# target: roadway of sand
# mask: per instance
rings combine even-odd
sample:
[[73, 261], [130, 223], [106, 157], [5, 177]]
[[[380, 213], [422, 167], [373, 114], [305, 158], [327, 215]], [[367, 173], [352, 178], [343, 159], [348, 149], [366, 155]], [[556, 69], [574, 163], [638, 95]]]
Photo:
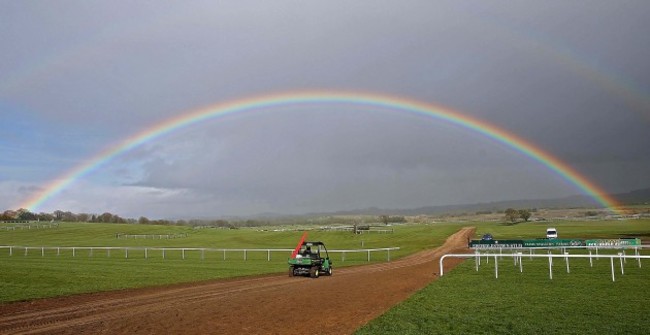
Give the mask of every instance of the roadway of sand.
[[[473, 236], [474, 228], [464, 228], [450, 236], [440, 248], [422, 252], [391, 262], [339, 269], [334, 268], [333, 277], [323, 276], [317, 279], [279, 275], [253, 277], [160, 287], [88, 294], [0, 305], [0, 334], [258, 334], [349, 334], [435, 280], [439, 257], [446, 253], [466, 251], [468, 238]], [[450, 269], [461, 261], [449, 258], [444, 267]]]

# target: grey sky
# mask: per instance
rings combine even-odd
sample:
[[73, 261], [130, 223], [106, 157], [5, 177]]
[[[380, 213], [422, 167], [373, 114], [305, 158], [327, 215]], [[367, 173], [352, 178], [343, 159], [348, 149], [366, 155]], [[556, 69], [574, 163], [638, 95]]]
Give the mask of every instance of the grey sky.
[[[102, 150], [158, 122], [207, 105], [271, 93], [312, 89], [373, 92], [441, 105], [491, 123], [525, 138], [556, 156], [611, 193], [650, 187], [650, 131], [650, 44], [650, 4], [646, 1], [516, 1], [356, 1], [352, 2], [244, 1], [206, 1], [169, 3], [92, 1], [0, 1], [0, 111], [2, 115], [0, 147], [0, 208], [13, 208], [45, 185]], [[398, 208], [572, 195], [581, 192], [543, 166], [509, 148], [470, 131], [429, 118], [396, 111], [373, 111], [356, 106], [322, 106], [308, 105], [234, 115], [180, 130], [121, 155], [43, 204], [38, 210], [109, 211], [126, 216], [175, 217], [237, 215], [265, 212], [299, 213], [370, 207]]]

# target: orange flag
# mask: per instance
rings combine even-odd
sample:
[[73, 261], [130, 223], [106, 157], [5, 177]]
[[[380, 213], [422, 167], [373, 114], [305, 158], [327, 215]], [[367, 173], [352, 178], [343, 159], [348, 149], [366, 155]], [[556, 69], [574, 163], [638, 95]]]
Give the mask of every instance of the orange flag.
[[308, 234], [305, 230], [298, 244], [292, 253], [291, 256], [292, 259], [295, 258], [299, 251], [302, 245]]

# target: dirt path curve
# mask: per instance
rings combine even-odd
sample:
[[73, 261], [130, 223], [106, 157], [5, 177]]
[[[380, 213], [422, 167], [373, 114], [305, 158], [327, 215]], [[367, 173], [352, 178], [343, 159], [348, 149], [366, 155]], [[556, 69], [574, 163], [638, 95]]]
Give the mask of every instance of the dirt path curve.
[[[463, 251], [466, 247], [468, 238], [474, 233], [474, 228], [464, 228], [448, 238], [442, 247], [412, 255], [393, 262], [336, 270], [332, 277], [322, 277], [318, 279], [288, 277], [284, 275], [266, 276], [160, 288], [152, 288], [89, 294], [0, 305], [0, 334], [244, 334], [349, 334], [436, 279], [436, 275], [439, 257], [446, 253]], [[458, 260], [445, 261], [446, 269], [458, 264]]]

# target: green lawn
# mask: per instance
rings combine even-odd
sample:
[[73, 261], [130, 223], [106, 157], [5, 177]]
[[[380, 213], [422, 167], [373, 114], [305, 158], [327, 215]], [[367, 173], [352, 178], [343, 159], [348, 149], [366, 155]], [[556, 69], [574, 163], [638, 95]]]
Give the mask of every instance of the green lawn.
[[[223, 252], [211, 252], [187, 251], [184, 260], [180, 251], [166, 251], [164, 260], [160, 250], [148, 250], [147, 260], [143, 250], [130, 250], [127, 259], [124, 251], [112, 250], [109, 255], [106, 250], [76, 250], [74, 257], [70, 249], [52, 250], [29, 249], [26, 256], [24, 249], [14, 248], [10, 257], [8, 249], [0, 249], [0, 302], [6, 302], [81, 293], [160, 285], [270, 273], [286, 273], [288, 252], [276, 252], [271, 254], [271, 261], [267, 260], [267, 252], [247, 252], [245, 262], [243, 252], [227, 252], [225, 261]], [[61, 225], [57, 228], [0, 231], [0, 245], [11, 245], [35, 247], [84, 247], [97, 246], [162, 247], [248, 248], [293, 248], [302, 235], [301, 231], [274, 232], [251, 229], [226, 230], [220, 229], [204, 229], [194, 230], [187, 227], [109, 224], [71, 223]], [[394, 226], [394, 234], [381, 234], [375, 233], [356, 235], [349, 232], [310, 231], [308, 239], [324, 241], [329, 249], [350, 249], [400, 247], [400, 251], [391, 251], [390, 258], [395, 259], [411, 253], [441, 245], [449, 235], [462, 227], [456, 224]], [[335, 268], [367, 263], [367, 253], [347, 253], [343, 262], [341, 254], [331, 254]], [[116, 239], [117, 233], [128, 234], [187, 234], [187, 237], [168, 239]], [[385, 251], [371, 254], [371, 262], [385, 262], [388, 256]]]
[[[569, 274], [563, 260], [554, 259], [553, 280], [549, 279], [548, 260], [541, 258], [529, 259], [523, 256], [523, 274], [514, 265], [512, 258], [505, 258], [499, 262], [499, 279], [495, 278], [493, 259], [488, 264], [482, 263], [479, 272], [475, 272], [475, 264], [472, 258], [399, 305], [360, 329], [356, 334], [580, 334], [645, 334], [650, 327], [650, 306], [647, 302], [650, 298], [647, 286], [650, 281], [650, 261], [643, 261], [641, 269], [635, 260], [628, 260], [625, 266], [625, 274], [621, 275], [618, 260], [615, 261], [616, 281], [611, 281], [611, 264], [609, 259], [594, 260], [594, 266], [590, 267], [588, 259], [571, 259]], [[648, 236], [650, 229], [649, 219], [624, 222], [594, 222], [584, 223], [570, 222], [553, 224], [564, 237], [585, 238], [589, 237]], [[537, 224], [522, 224], [513, 226], [490, 224], [478, 226], [478, 235], [490, 231], [497, 238], [525, 238], [536, 237], [547, 225]]]

